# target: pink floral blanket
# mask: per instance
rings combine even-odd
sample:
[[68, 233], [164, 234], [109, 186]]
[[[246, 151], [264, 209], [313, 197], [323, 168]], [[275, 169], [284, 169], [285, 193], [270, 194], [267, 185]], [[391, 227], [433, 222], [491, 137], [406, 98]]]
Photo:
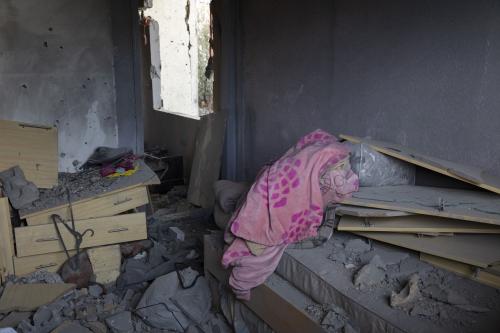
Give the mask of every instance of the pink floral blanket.
[[[229, 224], [226, 241], [233, 241], [223, 255], [222, 263], [225, 267], [233, 266], [230, 283], [238, 298], [249, 299], [250, 289], [262, 283], [275, 269], [287, 244], [300, 241], [307, 238], [316, 236], [323, 217], [324, 180], [320, 183], [320, 177], [331, 170], [329, 191], [333, 193], [328, 197], [340, 201], [358, 189], [359, 183], [357, 176], [349, 169], [333, 168], [349, 159], [349, 150], [333, 136], [321, 130], [317, 130], [301, 138], [298, 143], [287, 151], [281, 158], [271, 165], [263, 168], [247, 195], [245, 202], [233, 216]], [[259, 255], [255, 255], [247, 246], [247, 241], [268, 247]]]

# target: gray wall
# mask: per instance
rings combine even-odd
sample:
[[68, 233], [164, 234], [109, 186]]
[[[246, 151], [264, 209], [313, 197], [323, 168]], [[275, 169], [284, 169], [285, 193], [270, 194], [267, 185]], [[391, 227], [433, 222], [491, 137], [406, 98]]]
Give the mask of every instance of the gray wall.
[[118, 135], [118, 146], [131, 148], [138, 153], [142, 153], [144, 148], [144, 131], [143, 114], [144, 104], [142, 91], [143, 87], [141, 60], [142, 55], [141, 48], [143, 44], [142, 33], [143, 28], [140, 25], [140, 21], [138, 9], [138, 0], [111, 0], [111, 15], [114, 63], [117, 127]]
[[70, 171], [74, 169], [73, 161], [83, 162], [97, 145], [117, 146], [117, 116], [116, 118], [113, 61], [113, 46], [111, 24], [111, 1], [95, 0], [76, 1], [70, 0], [1, 0], [0, 5], [0, 118], [47, 125], [56, 125], [59, 129], [60, 171]]
[[344, 133], [391, 141], [417, 148], [422, 152], [459, 162], [475, 165], [497, 173], [500, 168], [500, 52], [500, 2], [494, 0], [484, 1], [347, 1], [313, 0], [309, 1], [287, 0], [241, 0], [239, 12], [241, 33], [238, 50], [241, 64], [236, 68], [241, 81], [236, 110], [238, 139], [237, 168], [239, 178], [252, 178], [263, 163], [280, 155], [302, 135], [316, 128], [322, 128], [336, 134]]

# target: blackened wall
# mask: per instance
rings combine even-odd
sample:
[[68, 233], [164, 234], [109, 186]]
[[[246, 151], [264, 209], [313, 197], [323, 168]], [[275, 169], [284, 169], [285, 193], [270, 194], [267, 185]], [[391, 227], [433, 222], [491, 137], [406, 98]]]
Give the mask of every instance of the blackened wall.
[[124, 146], [132, 148], [141, 153], [143, 145], [143, 128], [140, 102], [136, 99], [137, 81], [136, 50], [134, 39], [139, 34], [137, 12], [137, 0], [126, 1], [116, 0], [87, 0], [83, 1], [65, 0], [1, 0], [0, 5], [0, 119], [11, 120], [58, 127], [59, 145], [59, 171], [75, 171], [75, 167], [80, 166], [98, 146]]
[[280, 155], [302, 135], [318, 127], [336, 134], [342, 133], [371, 137], [414, 147], [423, 152], [455, 161], [478, 166], [497, 173], [500, 167], [500, 2], [492, 0], [478, 1], [411, 1], [389, 0], [380, 1], [282, 0], [241, 0], [238, 15], [240, 31], [238, 44], [239, 62], [237, 73], [240, 83], [236, 108], [238, 143], [236, 170], [239, 178], [252, 178], [263, 163]]

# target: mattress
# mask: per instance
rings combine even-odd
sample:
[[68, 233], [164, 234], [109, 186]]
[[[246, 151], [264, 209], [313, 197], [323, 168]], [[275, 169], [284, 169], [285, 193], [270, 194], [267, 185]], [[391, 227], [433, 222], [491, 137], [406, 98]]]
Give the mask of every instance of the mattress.
[[[342, 260], [336, 260], [332, 254], [343, 250], [345, 242], [358, 237], [348, 233], [337, 233], [323, 246], [313, 249], [287, 249], [276, 271], [278, 274], [316, 302], [322, 304], [334, 304], [344, 309], [349, 316], [352, 323], [362, 332], [407, 332], [411, 333], [430, 332], [497, 332], [500, 325], [500, 303], [497, 290], [439, 269], [420, 261], [416, 255], [405, 250], [373, 242], [371, 252], [381, 254], [382, 259], [390, 263], [387, 274], [393, 283], [379, 286], [368, 290], [359, 290], [353, 286], [353, 276], [364, 263], [360, 262], [358, 267], [347, 266]], [[388, 304], [392, 289], [399, 292], [413, 272], [422, 275], [422, 281], [436, 279], [436, 283], [441, 286], [456, 286], [461, 290], [467, 291], [471, 303], [468, 311], [457, 309], [448, 304], [439, 304], [450, 318], [435, 316], [411, 315], [406, 311], [393, 308]], [[475, 312], [484, 310], [486, 305], [487, 312]]]

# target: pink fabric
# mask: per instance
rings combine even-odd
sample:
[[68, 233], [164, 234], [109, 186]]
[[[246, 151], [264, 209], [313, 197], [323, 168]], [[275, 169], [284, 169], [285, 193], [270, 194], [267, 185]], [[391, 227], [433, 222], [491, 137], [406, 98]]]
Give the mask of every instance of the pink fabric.
[[[302, 138], [295, 146], [291, 148], [278, 160], [270, 166], [263, 168], [247, 195], [246, 201], [230, 220], [229, 235], [226, 240], [234, 239], [223, 255], [222, 263], [225, 267], [233, 266], [230, 283], [238, 297], [248, 299], [250, 289], [264, 282], [277, 266], [287, 244], [315, 236], [322, 221], [323, 211], [323, 195], [319, 177], [329, 168], [346, 159], [349, 154], [348, 148], [339, 143], [335, 137], [321, 130], [317, 130]], [[358, 188], [359, 183], [357, 177], [349, 169], [344, 171], [335, 169], [332, 173], [330, 184], [331, 197], [337, 201], [349, 195]], [[269, 247], [259, 256], [252, 255], [243, 240], [248, 240]]]

